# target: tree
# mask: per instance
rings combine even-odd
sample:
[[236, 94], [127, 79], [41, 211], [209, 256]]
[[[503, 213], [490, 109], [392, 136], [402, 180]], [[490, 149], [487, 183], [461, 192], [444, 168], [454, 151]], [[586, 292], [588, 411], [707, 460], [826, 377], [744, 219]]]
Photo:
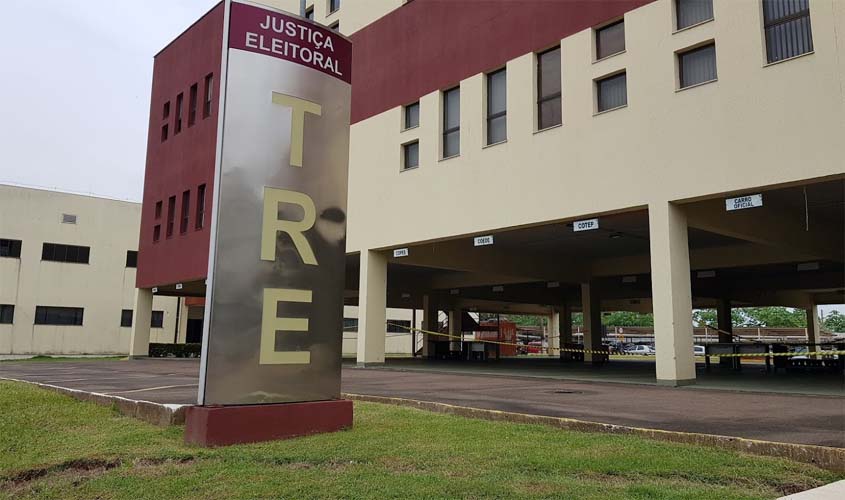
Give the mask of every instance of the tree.
[[845, 315], [842, 314], [835, 310], [829, 313], [824, 319], [822, 323], [823, 329], [830, 332], [839, 333], [845, 333]]
[[615, 311], [608, 314], [602, 314], [602, 324], [607, 326], [628, 327], [650, 327], [654, 325], [654, 319], [652, 313], [642, 313], [623, 311]]
[[745, 320], [742, 325], [735, 326], [758, 327], [781, 328], [805, 328], [807, 324], [805, 311], [801, 309], [796, 309], [784, 307], [757, 307], [753, 308], [743, 308], [739, 309]]

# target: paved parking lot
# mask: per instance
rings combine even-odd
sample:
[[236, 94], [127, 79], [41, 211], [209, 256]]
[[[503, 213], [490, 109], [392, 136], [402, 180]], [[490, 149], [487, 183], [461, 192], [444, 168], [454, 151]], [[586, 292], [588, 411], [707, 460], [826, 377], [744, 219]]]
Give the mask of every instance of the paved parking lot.
[[[480, 374], [343, 368], [343, 391], [349, 393], [406, 398], [505, 411], [573, 418], [612, 424], [678, 431], [705, 433], [793, 443], [845, 447], [845, 398], [841, 397], [707, 390], [513, 376], [491, 376]], [[196, 400], [198, 360], [149, 360], [127, 361], [108, 360], [104, 361], [17, 362], [0, 362], [0, 377], [28, 380], [64, 387], [163, 403], [193, 404]]]

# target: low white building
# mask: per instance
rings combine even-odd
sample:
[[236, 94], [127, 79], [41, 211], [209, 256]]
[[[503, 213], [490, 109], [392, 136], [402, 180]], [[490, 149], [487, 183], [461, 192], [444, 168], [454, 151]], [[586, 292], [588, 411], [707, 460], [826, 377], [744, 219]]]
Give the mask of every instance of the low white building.
[[[128, 354], [132, 322], [141, 204], [98, 197], [5, 185], [0, 185], [0, 355], [17, 354]], [[155, 297], [153, 307], [151, 342], [173, 342], [174, 338], [184, 339], [184, 333], [178, 333], [177, 308], [179, 298]]]

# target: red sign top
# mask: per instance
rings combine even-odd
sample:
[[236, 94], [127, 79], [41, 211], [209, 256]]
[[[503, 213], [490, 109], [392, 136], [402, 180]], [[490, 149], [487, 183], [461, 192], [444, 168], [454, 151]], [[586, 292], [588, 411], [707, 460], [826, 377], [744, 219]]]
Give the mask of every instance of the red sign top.
[[231, 7], [229, 33], [229, 47], [266, 55], [293, 62], [322, 72], [351, 84], [352, 56], [352, 43], [334, 31], [301, 19], [250, 5], [232, 2]]

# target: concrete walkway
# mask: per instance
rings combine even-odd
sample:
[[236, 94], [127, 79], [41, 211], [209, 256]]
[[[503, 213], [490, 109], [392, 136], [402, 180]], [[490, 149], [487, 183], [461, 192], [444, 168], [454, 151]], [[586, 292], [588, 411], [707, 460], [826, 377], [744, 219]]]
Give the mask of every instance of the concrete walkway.
[[[578, 381], [530, 377], [386, 370], [382, 369], [359, 369], [346, 366], [343, 370], [343, 391], [347, 393], [406, 398], [487, 409], [578, 419], [611, 424], [666, 430], [715, 434], [791, 443], [845, 447], [845, 397], [808, 396], [660, 387], [647, 385]], [[132, 361], [0, 362], [0, 377], [18, 379], [154, 402], [192, 404], [196, 401], [198, 360], [150, 360]]]

